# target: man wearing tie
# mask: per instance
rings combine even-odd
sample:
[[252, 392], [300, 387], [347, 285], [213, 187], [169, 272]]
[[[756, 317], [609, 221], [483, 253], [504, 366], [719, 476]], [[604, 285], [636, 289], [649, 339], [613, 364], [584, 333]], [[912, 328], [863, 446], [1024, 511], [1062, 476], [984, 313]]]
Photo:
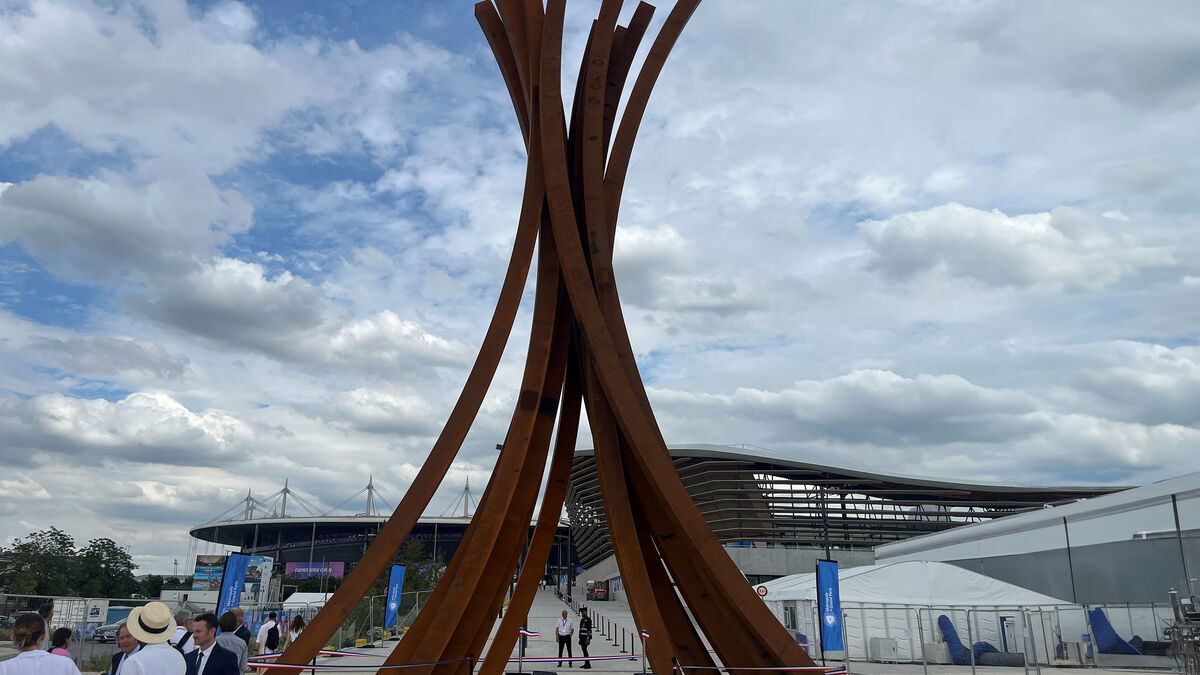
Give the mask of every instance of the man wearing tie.
[[219, 618], [213, 613], [209, 612], [198, 616], [193, 620], [192, 635], [196, 649], [185, 656], [187, 667], [187, 675], [240, 675], [239, 660], [234, 653], [216, 644], [216, 630]]

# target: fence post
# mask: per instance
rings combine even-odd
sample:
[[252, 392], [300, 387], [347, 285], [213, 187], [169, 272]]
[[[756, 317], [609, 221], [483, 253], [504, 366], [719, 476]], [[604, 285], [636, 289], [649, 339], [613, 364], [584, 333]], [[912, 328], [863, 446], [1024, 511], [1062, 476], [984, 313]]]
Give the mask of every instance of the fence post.
[[642, 674], [645, 675], [647, 671], [646, 652], [646, 638], [642, 636], [639, 629], [639, 637], [641, 641], [642, 650]]
[[1028, 620], [1024, 608], [1022, 608], [1022, 614], [1023, 633], [1026, 635], [1025, 639], [1029, 644], [1034, 661], [1035, 669], [1038, 675], [1041, 675], [1041, 671], [1036, 644], [1036, 639], [1033, 634], [1032, 626]]
[[1094, 665], [1098, 662], [1098, 649], [1095, 645], [1094, 633], [1091, 623], [1090, 615], [1087, 604], [1080, 605], [1083, 610], [1085, 622], [1085, 627], [1087, 631], [1087, 640], [1085, 653], [1080, 658], [1086, 662], [1089, 651]]
[[627, 653], [626, 640], [627, 633], [624, 627], [622, 627], [622, 632], [621, 649], [620, 653], [624, 654]]
[[924, 635], [920, 612], [920, 608], [913, 608], [916, 614], [919, 640], [919, 645], [921, 653], [923, 670], [924, 675], [928, 675], [928, 669], [927, 658], [924, 649]]
[[968, 641], [967, 649], [968, 649], [970, 656], [972, 675], [976, 675], [976, 666], [974, 652], [974, 644], [973, 629], [971, 621], [971, 610], [969, 608], [966, 612], [967, 619]]
[[[848, 614], [843, 611], [841, 628], [843, 643], [844, 663], [847, 675], [849, 674], [849, 656], [850, 646], [848, 640], [847, 622]], [[863, 631], [865, 637], [865, 622]]]

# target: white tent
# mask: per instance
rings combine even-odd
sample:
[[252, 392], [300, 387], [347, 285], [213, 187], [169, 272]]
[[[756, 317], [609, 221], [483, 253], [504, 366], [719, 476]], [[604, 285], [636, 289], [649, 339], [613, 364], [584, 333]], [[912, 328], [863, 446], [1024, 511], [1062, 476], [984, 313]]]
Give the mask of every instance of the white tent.
[[307, 609], [312, 609], [314, 610], [322, 608], [327, 600], [332, 597], [333, 593], [305, 592], [297, 592], [290, 595], [283, 603], [284, 610]]
[[[845, 619], [846, 642], [852, 659], [885, 658], [870, 652], [871, 642], [881, 640], [894, 645], [895, 653], [889, 660], [919, 661], [923, 648], [928, 656], [942, 636], [937, 626], [938, 616], [945, 615], [952, 621], [962, 642], [987, 640], [1003, 651], [1025, 651], [1028, 646], [1022, 636], [1025, 625], [1042, 661], [1060, 640], [1065, 624], [1070, 624], [1069, 634], [1083, 629], [1082, 612], [1066, 601], [1003, 582], [944, 562], [907, 561], [839, 570], [839, 594]], [[815, 619], [817, 596], [814, 572], [787, 576], [759, 585], [765, 588], [764, 601], [782, 623], [807, 645], [818, 642]]]
[[[841, 601], [870, 604], [892, 604], [926, 606], [1024, 606], [1067, 605], [1068, 601], [1045, 595], [973, 572], [951, 564], [939, 562], [910, 561], [852, 568], [839, 571], [839, 590]], [[766, 601], [816, 600], [815, 572], [787, 576], [763, 584], [767, 589]]]

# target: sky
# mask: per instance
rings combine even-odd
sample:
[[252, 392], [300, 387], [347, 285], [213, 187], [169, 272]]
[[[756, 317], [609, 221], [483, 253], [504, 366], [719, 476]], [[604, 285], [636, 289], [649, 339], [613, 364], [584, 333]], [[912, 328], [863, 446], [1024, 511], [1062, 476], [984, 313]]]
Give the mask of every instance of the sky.
[[[904, 3], [710, 0], [698, 9], [662, 73], [633, 153], [615, 248], [616, 279], [641, 373], [668, 444], [740, 444], [801, 460], [940, 478], [1037, 484], [1142, 484], [1200, 469], [1200, 4], [1193, 2], [923, 0]], [[505, 88], [468, 2], [0, 1], [0, 542], [53, 525], [84, 542], [104, 535], [129, 548], [142, 572], [164, 573], [193, 549], [186, 532], [253, 494], [266, 497], [284, 484], [329, 509], [373, 481], [393, 507], [421, 465], [459, 392], [489, 321], [512, 244], [524, 175], [524, 150]], [[481, 493], [513, 409], [528, 335], [532, 284], [481, 413], [429, 514], [440, 515], [468, 482]], [[573, 0], [568, 9], [564, 72], [569, 92], [596, 2]]]

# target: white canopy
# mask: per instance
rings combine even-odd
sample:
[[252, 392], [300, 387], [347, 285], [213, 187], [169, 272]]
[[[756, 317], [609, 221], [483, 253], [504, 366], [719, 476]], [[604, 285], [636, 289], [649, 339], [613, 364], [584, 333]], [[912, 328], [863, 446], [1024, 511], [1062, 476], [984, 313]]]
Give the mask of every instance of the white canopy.
[[325, 602], [334, 594], [330, 593], [307, 592], [296, 592], [291, 595], [284, 601], [283, 606], [286, 609], [320, 608], [324, 606]]
[[[907, 561], [839, 570], [839, 593], [841, 601], [868, 604], [893, 604], [931, 606], [1019, 606], [1064, 605], [1071, 603], [982, 575], [951, 564], [939, 562]], [[766, 601], [816, 600], [815, 572], [792, 575], [761, 584], [767, 588]]]

